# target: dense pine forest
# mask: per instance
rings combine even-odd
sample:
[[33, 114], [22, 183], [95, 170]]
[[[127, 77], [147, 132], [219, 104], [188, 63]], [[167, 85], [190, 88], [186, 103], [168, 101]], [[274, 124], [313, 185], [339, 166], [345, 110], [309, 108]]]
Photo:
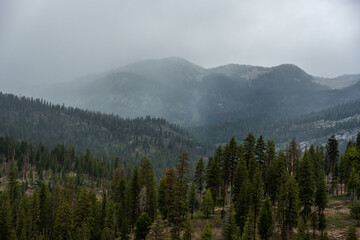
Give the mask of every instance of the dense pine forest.
[[153, 159], [154, 167], [162, 171], [172, 166], [176, 163], [176, 157], [183, 152], [188, 151], [192, 160], [209, 154], [211, 149], [209, 145], [194, 140], [187, 131], [160, 118], [153, 118], [149, 117], [130, 119], [125, 119], [113, 114], [104, 114], [55, 104], [39, 99], [20, 97], [10, 94], [6, 94], [0, 93], [0, 136], [10, 136], [16, 139], [20, 139], [36, 145], [41, 142], [46, 144], [49, 148], [61, 143], [66, 147], [74, 146], [76, 153], [85, 152], [89, 148], [95, 157], [107, 159], [116, 156], [120, 157], [123, 161], [134, 166], [144, 157], [148, 157]]
[[[359, 222], [360, 218], [360, 185], [359, 181], [360, 165], [360, 133], [355, 143], [350, 141], [344, 154], [339, 154], [337, 140], [333, 137], [329, 138], [326, 147], [309, 146], [302, 154], [297, 143], [292, 140], [284, 150], [276, 150], [274, 142], [270, 140], [266, 142], [262, 136], [256, 137], [250, 133], [239, 145], [233, 137], [226, 145], [218, 147], [211, 157], [196, 159], [197, 165], [191, 168], [188, 153], [181, 153], [172, 167], [163, 172], [153, 165], [150, 158], [142, 158], [137, 166], [128, 165], [117, 157], [105, 160], [95, 157], [90, 150], [78, 153], [73, 147], [66, 147], [62, 143], [51, 148], [41, 143], [34, 145], [25, 141], [17, 141], [9, 137], [0, 137], [0, 170], [1, 178], [0, 215], [0, 239], [160, 239], [255, 239], [328, 239], [326, 210], [329, 196], [345, 195], [350, 203], [351, 216]], [[201, 235], [192, 229], [196, 227], [193, 221], [200, 218], [208, 222], [201, 230]], [[218, 219], [220, 233], [214, 233], [213, 219]], [[349, 227], [348, 240], [355, 232], [354, 227]], [[158, 180], [155, 175], [161, 176]]]

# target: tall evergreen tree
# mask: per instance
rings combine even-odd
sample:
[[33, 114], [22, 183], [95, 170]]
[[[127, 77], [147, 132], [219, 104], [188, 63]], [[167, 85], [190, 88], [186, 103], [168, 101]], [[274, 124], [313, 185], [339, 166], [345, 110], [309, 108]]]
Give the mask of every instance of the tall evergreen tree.
[[213, 203], [214, 205], [213, 201], [212, 196], [210, 189], [208, 189], [205, 195], [203, 205], [201, 209], [204, 214], [207, 219], [213, 208]]
[[191, 216], [191, 220], [193, 217], [193, 215], [196, 209], [197, 209], [198, 203], [196, 196], [195, 185], [194, 183], [193, 183], [190, 188], [189, 193], [189, 197], [188, 204]]
[[241, 240], [255, 240], [256, 238], [256, 232], [254, 232], [255, 227], [254, 225], [255, 219], [253, 207], [250, 207], [247, 218], [244, 229], [242, 235]]
[[182, 239], [183, 240], [190, 240], [192, 239], [193, 231], [190, 219], [188, 217], [185, 223], [185, 228], [184, 233]]
[[337, 166], [337, 159], [339, 155], [338, 148], [338, 143], [334, 135], [328, 139], [327, 148], [327, 153], [328, 161], [330, 165], [330, 170], [333, 175], [334, 175], [335, 167], [336, 164]]
[[314, 183], [314, 173], [313, 175], [314, 170], [311, 162], [309, 158], [309, 154], [305, 154], [304, 158], [300, 161], [297, 173], [297, 175], [299, 186], [298, 184], [299, 188], [300, 206], [303, 208], [302, 212], [305, 218], [308, 219], [311, 211], [311, 208], [314, 202], [314, 192], [315, 188]]
[[202, 195], [205, 185], [205, 168], [203, 160], [201, 157], [196, 166], [195, 173], [195, 181], [197, 188], [197, 190], [199, 194], [199, 206], [201, 209]]
[[266, 240], [270, 238], [271, 238], [273, 231], [274, 226], [273, 217], [273, 212], [271, 202], [269, 197], [267, 197], [264, 204], [261, 209], [259, 218], [258, 227], [258, 232], [262, 240]]
[[211, 228], [209, 224], [210, 223], [207, 223], [201, 234], [201, 240], [212, 240], [213, 238], [213, 236]]
[[145, 186], [146, 190], [146, 201], [144, 211], [148, 213], [151, 219], [154, 219], [155, 215], [156, 207], [156, 201], [155, 182], [154, 175], [151, 162], [148, 158], [144, 158], [140, 166], [139, 178], [140, 186]]
[[8, 240], [12, 239], [10, 237], [12, 229], [12, 225], [11, 220], [12, 219], [11, 212], [11, 208], [9, 195], [7, 191], [4, 191], [0, 196], [0, 239]]
[[225, 225], [223, 229], [222, 236], [224, 240], [234, 240], [238, 238], [239, 233], [238, 228], [236, 224], [234, 213], [234, 207], [232, 203], [231, 203], [227, 216], [227, 218], [224, 225]]
[[145, 240], [150, 230], [151, 223], [151, 219], [148, 214], [149, 213], [143, 212], [138, 219], [136, 224], [135, 235], [135, 239], [143, 239]]
[[234, 183], [234, 193], [233, 200], [236, 206], [237, 199], [239, 198], [239, 196], [241, 189], [240, 189], [242, 185], [246, 180], [248, 178], [248, 174], [245, 161], [243, 158], [240, 158], [238, 164], [236, 171]]
[[292, 235], [292, 230], [297, 226], [299, 214], [299, 198], [298, 187], [295, 178], [291, 175], [286, 182], [281, 188], [278, 204], [277, 211], [277, 218], [279, 223], [281, 227], [282, 239], [290, 239]]
[[354, 226], [350, 226], [352, 227], [349, 227], [346, 238], [346, 240], [357, 240], [356, 232], [356, 228]]
[[72, 238], [71, 230], [72, 228], [73, 217], [69, 203], [66, 201], [62, 201], [56, 214], [55, 220], [52, 233], [52, 239], [57, 240], [71, 240]]
[[135, 168], [132, 176], [130, 188], [130, 193], [129, 197], [130, 201], [131, 217], [131, 223], [132, 229], [134, 229], [136, 221], [139, 215], [139, 201], [140, 185], [139, 178], [138, 169], [136, 166]]

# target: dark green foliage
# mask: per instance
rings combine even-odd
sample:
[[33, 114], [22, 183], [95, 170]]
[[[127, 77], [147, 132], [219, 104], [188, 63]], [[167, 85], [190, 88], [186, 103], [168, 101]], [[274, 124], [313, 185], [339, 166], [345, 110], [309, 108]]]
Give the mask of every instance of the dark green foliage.
[[279, 156], [275, 158], [273, 162], [268, 168], [267, 174], [266, 178], [267, 180], [265, 184], [266, 191], [270, 197], [270, 201], [271, 200], [274, 206], [275, 202], [275, 201], [278, 197], [280, 191], [280, 187], [286, 173], [286, 166], [284, 153], [281, 150], [278, 155]]
[[77, 198], [74, 211], [74, 224], [73, 226], [74, 230], [73, 237], [77, 238], [78, 239], [86, 239], [91, 237], [91, 234], [94, 228], [95, 221], [93, 207], [93, 203], [91, 197], [91, 192], [84, 188], [82, 188], [79, 192]]
[[238, 227], [237, 227], [234, 215], [234, 208], [232, 203], [228, 212], [226, 222], [225, 220], [225, 225], [223, 229], [222, 236], [224, 240], [236, 240], [239, 234]]
[[255, 220], [254, 212], [251, 206], [247, 217], [247, 218], [242, 235], [241, 240], [255, 240], [256, 233], [255, 230], [254, 232], [255, 228], [254, 224]]
[[273, 212], [271, 202], [269, 197], [267, 197], [264, 204], [261, 209], [259, 218], [258, 227], [258, 232], [262, 240], [266, 240], [270, 238], [272, 236], [274, 225]]
[[161, 240], [165, 239], [165, 226], [166, 228], [164, 221], [162, 220], [162, 216], [158, 213], [152, 225], [150, 230], [150, 234], [152, 238], [153, 239], [157, 240]]
[[297, 226], [299, 215], [299, 198], [298, 187], [295, 178], [291, 175], [286, 182], [286, 183], [281, 186], [278, 203], [277, 214], [278, 223], [280, 224], [282, 237], [283, 239], [287, 236], [291, 236], [293, 229]]
[[312, 213], [310, 217], [310, 223], [313, 234], [313, 239], [315, 239], [316, 234], [316, 230], [320, 228], [318, 226], [320, 221], [319, 220], [318, 213], [316, 211]]
[[238, 200], [241, 189], [242, 184], [247, 180], [248, 176], [248, 172], [246, 166], [245, 160], [242, 158], [240, 158], [239, 162], [238, 160], [238, 165], [236, 170], [234, 182], [234, 192], [233, 200], [236, 206], [237, 199]]
[[211, 227], [210, 227], [209, 223], [207, 223], [201, 234], [201, 240], [211, 240], [213, 239]]
[[356, 200], [351, 204], [350, 209], [350, 213], [352, 218], [356, 220], [357, 224], [357, 227], [359, 227], [360, 217], [360, 202], [357, 200]]
[[200, 204], [199, 205], [201, 209], [202, 194], [205, 186], [205, 165], [204, 167], [203, 157], [202, 159], [201, 157], [196, 166], [195, 173], [195, 178], [194, 182], [196, 183], [198, 193], [199, 193]]
[[185, 223], [185, 227], [184, 232], [182, 239], [183, 240], [191, 240], [192, 238], [193, 231], [192, 228], [190, 219], [188, 218]]
[[4, 191], [0, 196], [0, 239], [8, 240], [12, 239], [10, 237], [12, 229], [12, 225], [11, 221], [12, 219], [11, 212], [11, 208], [9, 195], [7, 191]]
[[323, 233], [326, 228], [326, 221], [325, 214], [323, 213], [321, 213], [319, 217], [318, 228], [319, 231], [321, 231], [321, 235], [323, 235]]
[[145, 201], [143, 204], [144, 206], [142, 207], [144, 211], [148, 213], [151, 219], [154, 219], [156, 210], [156, 201], [155, 182], [154, 175], [151, 161], [147, 158], [143, 158], [143, 160], [140, 166], [139, 178], [139, 182], [141, 187], [145, 187]]
[[191, 216], [191, 220], [193, 217], [193, 215], [195, 211], [198, 207], [198, 199], [197, 201], [196, 194], [195, 186], [194, 182], [191, 186], [189, 191], [188, 204]]
[[310, 236], [308, 226], [306, 222], [304, 221], [302, 217], [301, 216], [299, 222], [298, 220], [298, 225], [297, 229], [298, 231], [296, 235], [296, 240], [310, 240]]
[[72, 227], [73, 217], [70, 206], [69, 206], [68, 202], [64, 201], [60, 204], [60, 205], [58, 210], [56, 214], [53, 230], [52, 235], [52, 239], [57, 240], [68, 240], [72, 239], [72, 235], [71, 231]]
[[143, 239], [145, 240], [147, 235], [149, 232], [150, 231], [151, 219], [148, 214], [149, 213], [143, 212], [138, 219], [136, 224], [135, 233], [135, 239]]
[[300, 206], [302, 207], [302, 213], [307, 220], [309, 216], [311, 211], [311, 208], [314, 202], [314, 193], [315, 189], [314, 180], [314, 173], [313, 175], [314, 170], [311, 162], [309, 158], [309, 154], [305, 154], [304, 158], [299, 162], [299, 166], [297, 172], [297, 177], [299, 189]]
[[129, 192], [130, 205], [131, 213], [131, 223], [132, 229], [134, 229], [136, 221], [139, 215], [140, 210], [139, 207], [139, 201], [140, 185], [139, 178], [138, 169], [139, 168], [135, 167], [132, 177]]
[[[77, 153], [90, 149], [97, 158], [118, 156], [126, 160], [133, 168], [141, 157], [151, 157], [159, 175], [166, 169], [176, 163], [176, 158], [181, 152], [190, 151], [196, 159], [201, 155], [206, 155], [210, 149], [207, 145], [199, 143], [192, 139], [186, 131], [177, 126], [159, 118], [144, 117], [133, 119], [125, 119], [113, 114], [106, 114], [57, 105], [38, 99], [19, 97], [9, 94], [0, 93], [0, 131], [3, 135], [7, 134], [17, 139], [23, 139], [34, 144], [41, 142], [45, 143], [49, 146], [54, 146], [61, 142], [65, 148], [75, 146]], [[74, 170], [74, 172], [90, 172], [95, 175], [100, 173], [94, 171], [93, 165], [83, 161], [73, 169], [70, 163], [74, 162], [72, 151], [62, 151], [61, 147], [53, 154], [58, 157], [59, 165], [65, 171]], [[39, 154], [40, 161], [45, 161], [42, 154]], [[6, 158], [11, 161], [11, 150]], [[46, 164], [38, 166], [45, 170]], [[18, 165], [25, 166], [23, 162]], [[19, 168], [19, 173], [23, 169]]]
[[334, 175], [335, 166], [337, 163], [337, 159], [339, 154], [338, 151], [338, 143], [334, 135], [330, 138], [328, 139], [327, 148], [327, 153], [328, 161], [330, 165], [330, 170]]
[[[221, 174], [220, 163], [221, 157], [217, 158], [215, 153], [215, 158], [210, 158], [208, 164], [206, 174], [206, 188], [210, 190], [212, 194], [213, 200], [215, 200], [219, 197], [221, 197], [220, 187], [221, 185]], [[221, 153], [221, 149], [217, 148], [219, 149], [215, 151], [220, 155], [219, 150]]]
[[209, 188], [206, 192], [204, 199], [203, 204], [201, 209], [204, 214], [207, 219], [213, 208], [214, 203], [213, 202], [212, 195], [210, 190]]
[[235, 207], [236, 214], [235, 215], [236, 222], [239, 227], [240, 233], [242, 233], [244, 227], [246, 222], [249, 208], [250, 203], [251, 205], [250, 199], [249, 188], [249, 184], [247, 180], [242, 183], [239, 194]]
[[356, 232], [356, 228], [354, 226], [350, 226], [352, 227], [349, 227], [346, 238], [346, 240], [357, 240]]

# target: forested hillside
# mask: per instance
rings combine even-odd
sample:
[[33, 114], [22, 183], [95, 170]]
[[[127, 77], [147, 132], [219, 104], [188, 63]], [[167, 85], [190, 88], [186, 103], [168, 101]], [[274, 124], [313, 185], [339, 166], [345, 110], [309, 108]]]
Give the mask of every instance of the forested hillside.
[[50, 147], [61, 143], [67, 147], [74, 146], [78, 152], [83, 152], [90, 148], [94, 155], [100, 158], [105, 157], [119, 157], [130, 164], [135, 164], [143, 157], [149, 157], [153, 159], [156, 168], [163, 169], [173, 165], [172, 159], [177, 156], [182, 152], [187, 151], [191, 153], [191, 157], [198, 157], [208, 153], [208, 147], [193, 140], [187, 132], [175, 125], [169, 123], [163, 119], [149, 117], [132, 119], [124, 119], [114, 115], [103, 114], [74, 108], [51, 104], [42, 100], [19, 97], [9, 94], [4, 94], [0, 93], [0, 136], [10, 136], [18, 140], [24, 140], [37, 145], [40, 141]]
[[332, 135], [337, 135], [341, 151], [345, 150], [348, 140], [354, 139], [360, 130], [360, 101], [354, 101], [349, 103], [341, 104], [331, 108], [317, 112], [286, 120], [272, 122], [267, 114], [236, 120], [238, 121], [223, 122], [191, 128], [191, 132], [201, 141], [206, 141], [210, 143], [223, 143], [233, 136], [238, 138], [245, 135], [249, 130], [255, 134], [262, 134], [265, 138], [274, 140], [279, 146], [284, 147], [291, 139], [295, 138], [298, 142], [302, 143], [302, 148], [306, 145], [310, 146], [311, 144], [318, 145], [325, 145], [328, 138]]
[[[265, 142], [262, 136], [256, 138], [250, 132], [242, 143], [238, 144], [233, 137], [224, 147], [218, 147], [211, 157], [198, 160], [195, 169], [191, 171], [189, 155], [182, 152], [177, 159], [177, 163], [161, 174], [159, 182], [155, 178], [157, 167], [153, 168], [151, 159], [143, 158], [140, 163], [131, 168], [117, 158], [106, 161], [95, 157], [88, 151], [79, 154], [72, 148], [67, 148], [60, 144], [51, 149], [43, 144], [33, 145], [23, 141], [19, 142], [9, 138], [0, 137], [0, 239], [133, 239], [242, 239], [345, 239], [346, 231], [335, 232], [333, 228], [334, 221], [328, 211], [328, 197], [346, 193], [351, 209], [348, 214], [348, 218], [354, 218], [350, 225], [360, 220], [358, 199], [360, 195], [359, 187], [360, 133], [356, 142], [350, 142], [344, 156], [339, 156], [337, 139], [329, 137], [326, 148], [310, 146], [302, 156], [298, 144], [293, 140], [284, 150], [276, 151], [274, 142], [270, 140]], [[349, 230], [348, 237], [356, 234], [353, 226], [346, 226]]]
[[[172, 123], [189, 126], [235, 121], [248, 118], [255, 118], [264, 113], [269, 120], [281, 120], [328, 108], [340, 104], [359, 99], [360, 85], [358, 75], [352, 76], [352, 85], [343, 83], [343, 78], [322, 80], [322, 84], [334, 80], [338, 86], [336, 90], [331, 89], [327, 86], [319, 84], [319, 79], [312, 76], [297, 66], [290, 64], [285, 64], [273, 67], [265, 67], [233, 64], [207, 69], [180, 58], [173, 57], [162, 59], [155, 59], [137, 62], [101, 74], [85, 77], [80, 80], [62, 84], [56, 87], [43, 89], [43, 93], [36, 93], [42, 98], [72, 106], [110, 113], [114, 113], [131, 118], [148, 115], [164, 118]], [[28, 93], [32, 97], [39, 88], [33, 91]]]

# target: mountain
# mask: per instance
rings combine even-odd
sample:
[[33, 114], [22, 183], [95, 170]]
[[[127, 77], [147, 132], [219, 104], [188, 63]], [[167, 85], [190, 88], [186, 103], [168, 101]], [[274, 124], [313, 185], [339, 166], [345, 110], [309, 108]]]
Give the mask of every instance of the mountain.
[[241, 119], [235, 121], [225, 122], [194, 127], [190, 129], [194, 136], [197, 136], [198, 140], [209, 142], [214, 144], [225, 143], [233, 136], [239, 139], [244, 139], [248, 132], [253, 132], [256, 136], [263, 135], [265, 139], [273, 139], [279, 148], [284, 148], [294, 137], [303, 148], [312, 144], [317, 145], [325, 145], [330, 137], [334, 134], [339, 142], [341, 152], [343, 152], [349, 140], [355, 140], [357, 135], [360, 131], [360, 100], [355, 101], [342, 104], [323, 110], [285, 120], [269, 122], [266, 114], [262, 115]]
[[0, 93], [0, 136], [9, 136], [19, 140], [24, 140], [37, 145], [40, 141], [50, 147], [62, 142], [66, 146], [75, 146], [80, 153], [90, 149], [96, 157], [112, 157], [117, 156], [128, 164], [133, 165], [140, 161], [144, 156], [151, 158], [155, 167], [163, 170], [177, 161], [177, 157], [183, 152], [189, 152], [192, 159], [197, 159], [201, 156], [206, 154], [209, 149], [207, 146], [196, 141], [184, 130], [177, 126], [169, 123], [165, 119], [147, 117], [143, 118], [129, 119], [124, 119], [117, 116], [82, 110], [76, 108], [66, 107], [49, 103], [42, 100], [19, 97], [9, 94], [4, 94]]
[[360, 82], [360, 74], [347, 74], [349, 75], [345, 75], [339, 76], [335, 78], [328, 78], [314, 77], [314, 81], [319, 84], [322, 85], [329, 87], [332, 89], [340, 89], [351, 86], [352, 85], [358, 83], [356, 82]]
[[[164, 59], [142, 61], [97, 75], [93, 75], [75, 82], [58, 86], [54, 89], [47, 89], [41, 97], [68, 105], [102, 112], [118, 114], [123, 117], [131, 118], [148, 115], [164, 118], [171, 122], [185, 126], [191, 126], [216, 123], [254, 117], [265, 114], [270, 121], [285, 119], [320, 110], [342, 103], [358, 99], [358, 94], [349, 94], [360, 90], [360, 85], [354, 84], [347, 88], [335, 89], [319, 84], [319, 79], [310, 75], [295, 65], [286, 64], [270, 68], [255, 66], [231, 64], [209, 69], [203, 68], [180, 58], [166, 58]], [[340, 82], [342, 78], [335, 81]]]

